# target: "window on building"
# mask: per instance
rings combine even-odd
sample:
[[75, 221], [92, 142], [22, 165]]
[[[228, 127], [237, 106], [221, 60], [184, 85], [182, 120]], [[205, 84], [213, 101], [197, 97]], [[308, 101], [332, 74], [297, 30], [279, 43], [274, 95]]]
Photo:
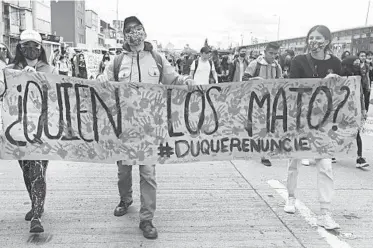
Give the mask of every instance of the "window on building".
[[19, 26], [20, 24], [20, 13], [18, 9], [14, 8], [11, 7], [9, 11], [10, 11], [10, 24], [12, 25]]

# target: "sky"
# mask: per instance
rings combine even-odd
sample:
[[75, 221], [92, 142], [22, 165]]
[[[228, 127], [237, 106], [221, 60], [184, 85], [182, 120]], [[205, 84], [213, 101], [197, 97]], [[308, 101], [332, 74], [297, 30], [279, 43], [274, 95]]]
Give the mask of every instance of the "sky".
[[[233, 0], [226, 1], [210, 0], [186, 0], [182, 1], [172, 0], [118, 0], [119, 19], [123, 20], [126, 16], [136, 15], [143, 24], [148, 36], [148, 40], [158, 40], [164, 47], [170, 42], [177, 48], [183, 48], [187, 43], [192, 48], [198, 50], [204, 45], [204, 40], [208, 37], [209, 44], [216, 47], [227, 48], [231, 42], [233, 46], [242, 44], [246, 45], [251, 44], [251, 38], [255, 37], [260, 42], [277, 40], [278, 26], [280, 39], [299, 37], [305, 36], [311, 27], [319, 24], [326, 25], [332, 32], [348, 28], [364, 26], [367, 13], [369, 0], [356, 0], [352, 1], [332, 0]], [[86, 9], [91, 9], [98, 13], [100, 19], [111, 22], [116, 16], [117, 0], [86, 0]], [[373, 1], [371, 3], [368, 24], [373, 25]]]

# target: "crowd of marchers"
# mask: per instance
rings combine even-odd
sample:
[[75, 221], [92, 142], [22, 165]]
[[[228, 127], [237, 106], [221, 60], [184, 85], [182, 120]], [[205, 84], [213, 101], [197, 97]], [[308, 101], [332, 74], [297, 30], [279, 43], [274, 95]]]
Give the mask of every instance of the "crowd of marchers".
[[[362, 115], [365, 116], [369, 106], [370, 90], [370, 84], [372, 77], [372, 53], [360, 51], [356, 56], [346, 52], [341, 59], [334, 56], [331, 51], [330, 44], [332, 39], [330, 30], [326, 26], [318, 25], [311, 28], [307, 34], [305, 53], [295, 56], [293, 51], [287, 51], [283, 54], [279, 54], [280, 46], [275, 42], [270, 42], [258, 58], [244, 48], [239, 48], [237, 55], [232, 54], [220, 57], [217, 51], [211, 51], [209, 47], [202, 47], [199, 52], [199, 56], [188, 54], [175, 61], [160, 54], [154, 50], [152, 44], [146, 41], [147, 36], [145, 27], [137, 17], [132, 16], [125, 19], [123, 32], [125, 37], [125, 42], [122, 52], [114, 57], [104, 54], [100, 66], [100, 73], [96, 79], [104, 87], [109, 86], [111, 82], [119, 82], [123, 83], [138, 82], [172, 85], [204, 85], [225, 82], [239, 82], [253, 80], [289, 78], [324, 78], [361, 75], [361, 83]], [[21, 70], [27, 73], [39, 72], [65, 75], [69, 69], [68, 57], [63, 53], [51, 66], [48, 63], [40, 34], [33, 30], [26, 30], [21, 34], [14, 58], [5, 44], [0, 44], [0, 93], [2, 97], [6, 92], [6, 86], [3, 73], [3, 69]], [[39, 233], [44, 231], [41, 221], [43, 212], [46, 193], [46, 172], [49, 160], [20, 160], [19, 164], [23, 172], [24, 182], [32, 203], [30, 211], [26, 213], [25, 220], [31, 221], [30, 232]], [[156, 194], [157, 190], [156, 173], [156, 165], [139, 165], [140, 179], [140, 222], [139, 226], [145, 238], [154, 239], [158, 237], [157, 228], [152, 224], [156, 208]], [[335, 159], [315, 159], [318, 177], [317, 184], [318, 198], [320, 205], [320, 213], [318, 217], [318, 224], [327, 229], [336, 229], [340, 227], [332, 217], [331, 203], [334, 192], [334, 184], [332, 163], [338, 163]], [[118, 161], [118, 179], [119, 203], [114, 210], [114, 216], [122, 216], [126, 214], [129, 206], [133, 203], [132, 178], [132, 161]], [[309, 165], [309, 160], [293, 159], [289, 161], [287, 182], [288, 198], [284, 206], [285, 212], [293, 214], [296, 210], [296, 203], [295, 192], [297, 186], [298, 168], [301, 164]], [[72, 76], [86, 78], [84, 59], [78, 52], [71, 63], [74, 67]], [[357, 152], [356, 167], [365, 167], [369, 165], [362, 156], [362, 144], [359, 132], [357, 138], [358, 151]], [[269, 159], [263, 158], [261, 163], [271, 166]]]

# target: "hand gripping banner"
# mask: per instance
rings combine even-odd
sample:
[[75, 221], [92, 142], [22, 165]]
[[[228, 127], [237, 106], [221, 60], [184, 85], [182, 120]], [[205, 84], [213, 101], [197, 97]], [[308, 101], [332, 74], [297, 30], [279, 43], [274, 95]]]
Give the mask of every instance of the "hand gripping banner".
[[107, 163], [123, 160], [130, 164], [181, 163], [197, 161], [208, 161], [240, 159], [279, 158], [311, 158], [350, 157], [356, 155], [356, 136], [361, 124], [360, 77], [354, 77], [322, 80], [318, 79], [304, 79], [260, 80], [238, 83], [217, 84], [202, 86], [171, 86], [141, 83], [111, 83], [107, 89], [95, 81], [38, 73], [23, 73], [16, 71], [6, 70], [7, 89], [2, 110], [4, 124], [1, 136], [1, 158], [12, 160], [39, 159]]

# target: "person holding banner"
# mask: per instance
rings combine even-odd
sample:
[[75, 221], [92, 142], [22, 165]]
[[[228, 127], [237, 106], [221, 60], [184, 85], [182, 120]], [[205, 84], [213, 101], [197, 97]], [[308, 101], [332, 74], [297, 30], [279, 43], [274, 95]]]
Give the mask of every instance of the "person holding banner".
[[[181, 76], [176, 72], [165, 58], [153, 50], [152, 44], [145, 41], [147, 35], [143, 26], [139, 19], [134, 16], [124, 19], [124, 31], [125, 39], [124, 50], [121, 54], [116, 56], [106, 67], [103, 74], [97, 77], [98, 81], [102, 83], [104, 87], [109, 87], [109, 81], [125, 82], [123, 83], [140, 82], [158, 84], [193, 84], [193, 80], [188, 76]], [[156, 208], [156, 192], [157, 186], [155, 174], [155, 164], [152, 165], [139, 165], [140, 177], [140, 193], [141, 197], [140, 220], [140, 228], [143, 232], [144, 237], [150, 239], [157, 239], [158, 233], [152, 222]], [[132, 192], [132, 164], [128, 161], [118, 161], [118, 186], [120, 197], [120, 202], [114, 211], [114, 216], [122, 216], [126, 214], [129, 206], [133, 203]]]
[[[370, 94], [370, 80], [367, 78], [369, 77], [367, 71], [362, 70], [359, 57], [355, 56], [347, 56], [342, 62], [342, 76], [352, 76], [357, 75], [361, 76], [361, 86], [360, 88], [362, 97], [361, 98], [361, 104], [363, 111], [363, 115], [366, 119], [366, 114], [368, 110], [369, 106]], [[362, 157], [362, 141], [360, 131], [358, 131], [356, 140], [358, 149], [357, 154], [356, 164], [356, 168], [364, 168], [369, 166], [369, 163], [367, 163], [366, 159]]]
[[[280, 45], [275, 42], [270, 42], [266, 47], [265, 51], [263, 56], [260, 56], [256, 59], [251, 62], [250, 63], [244, 72], [242, 81], [247, 81], [251, 79], [275, 79], [282, 78], [282, 70], [280, 65], [275, 59], [279, 53]], [[261, 161], [262, 164], [269, 167], [273, 165], [270, 160], [266, 158], [262, 158]]]
[[[307, 50], [306, 54], [296, 56], [291, 63], [290, 78], [321, 78], [338, 77], [341, 73], [341, 62], [338, 58], [331, 54], [331, 50], [330, 46], [332, 38], [330, 30], [326, 26], [318, 25], [311, 28], [308, 33], [306, 38]], [[334, 221], [331, 214], [331, 203], [334, 192], [334, 183], [332, 165], [331, 159], [316, 159], [317, 175], [317, 188], [321, 211], [321, 215], [318, 216], [318, 225], [323, 227], [326, 229], [336, 229], [340, 228], [339, 224]], [[295, 192], [297, 185], [298, 171], [298, 167], [301, 162], [301, 159], [293, 159], [289, 161], [287, 183], [288, 199], [284, 208], [284, 211], [288, 213], [295, 213]]]
[[[47, 160], [20, 160], [18, 161], [23, 172], [23, 174], [25, 185], [32, 203], [32, 209], [25, 215], [25, 220], [31, 221], [30, 230], [31, 233], [37, 233], [44, 232], [44, 229], [41, 223], [41, 217], [44, 210], [44, 205], [46, 193], [46, 181], [45, 176], [47, 168], [48, 162]], [[58, 70], [48, 64], [46, 53], [42, 45], [42, 39], [39, 33], [33, 30], [26, 30], [21, 33], [19, 43], [16, 48], [16, 54], [13, 63], [5, 68], [10, 69], [21, 70], [25, 72], [44, 72], [58, 75]], [[0, 81], [4, 79], [4, 75], [0, 75]], [[4, 81], [0, 83], [4, 86]]]

